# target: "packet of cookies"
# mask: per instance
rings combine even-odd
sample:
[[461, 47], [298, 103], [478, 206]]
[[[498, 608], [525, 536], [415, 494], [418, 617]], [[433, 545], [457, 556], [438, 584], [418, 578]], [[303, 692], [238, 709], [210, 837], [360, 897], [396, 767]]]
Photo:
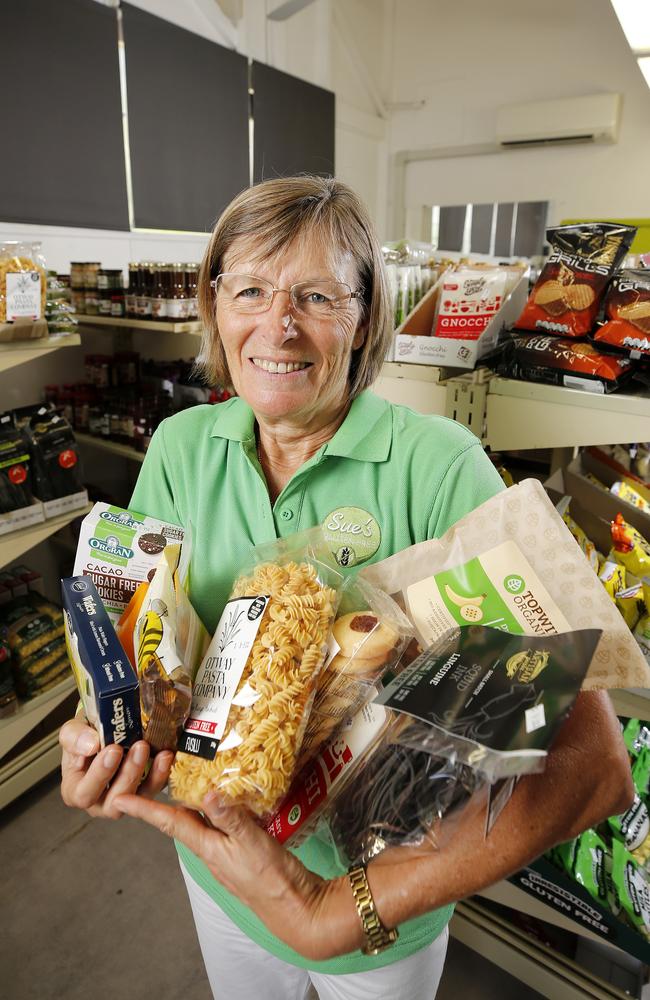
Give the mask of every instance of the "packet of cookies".
[[586, 335], [593, 329], [604, 292], [610, 278], [617, 270], [628, 252], [636, 232], [636, 227], [602, 222], [557, 227], [547, 230], [547, 239], [551, 246], [551, 253], [515, 326], [520, 329], [535, 331], [545, 331], [565, 337], [578, 337]]
[[376, 684], [388, 670], [395, 671], [406, 648], [414, 637], [414, 631], [409, 621], [394, 601], [371, 584], [358, 578], [348, 578], [343, 585], [337, 618], [334, 623], [324, 667], [319, 676], [315, 698], [302, 742], [299, 766], [315, 755], [345, 719], [353, 715], [377, 693]]
[[648, 667], [625, 623], [539, 482], [529, 479], [495, 495], [452, 526], [441, 538], [422, 542], [362, 570], [360, 575], [392, 596], [405, 611], [414, 626], [420, 642], [427, 648], [451, 627], [481, 624], [516, 634], [547, 635], [595, 626], [604, 630], [583, 685], [587, 689], [650, 686]]
[[[165, 546], [152, 580], [144, 593], [136, 591], [133, 600], [137, 605], [142, 594], [132, 640], [139, 682], [143, 736], [155, 751], [176, 750], [179, 737], [190, 710], [193, 680], [209, 643], [209, 636], [188, 598], [184, 584], [187, 578], [186, 568], [181, 563], [181, 545], [177, 543]], [[183, 554], [189, 547], [183, 546]]]
[[227, 804], [241, 803], [260, 817], [271, 813], [288, 790], [294, 774], [319, 675], [327, 653], [329, 635], [336, 616], [342, 582], [320, 527], [252, 550], [251, 562], [235, 581], [213, 637], [195, 678], [190, 712], [181, 737], [170, 781], [173, 796], [187, 805], [198, 808], [207, 792], [217, 789]]
[[595, 341], [624, 351], [634, 358], [650, 357], [650, 271], [642, 270], [624, 269], [611, 280], [605, 300], [605, 310], [606, 322], [592, 335]]
[[184, 537], [183, 528], [142, 514], [105, 503], [96, 503], [82, 523], [74, 564], [74, 575], [87, 575], [91, 577], [111, 621], [115, 625], [140, 584], [153, 578], [160, 555], [168, 542], [182, 542]]

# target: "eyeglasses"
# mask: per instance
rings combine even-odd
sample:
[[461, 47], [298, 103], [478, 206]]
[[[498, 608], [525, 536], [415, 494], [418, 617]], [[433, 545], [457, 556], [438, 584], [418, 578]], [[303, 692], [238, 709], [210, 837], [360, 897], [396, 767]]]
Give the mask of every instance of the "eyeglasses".
[[311, 319], [323, 319], [345, 310], [353, 298], [362, 299], [363, 291], [353, 291], [350, 286], [343, 282], [316, 279], [295, 283], [288, 289], [275, 288], [268, 280], [251, 275], [235, 273], [222, 273], [210, 282], [217, 296], [221, 298], [229, 308], [244, 314], [254, 314], [269, 311], [277, 292], [288, 293], [293, 311]]

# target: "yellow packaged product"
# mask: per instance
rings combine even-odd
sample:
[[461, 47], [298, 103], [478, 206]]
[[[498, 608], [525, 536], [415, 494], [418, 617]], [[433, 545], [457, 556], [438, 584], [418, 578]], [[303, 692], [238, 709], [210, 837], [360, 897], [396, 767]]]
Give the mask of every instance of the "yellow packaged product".
[[581, 527], [577, 524], [566, 510], [562, 517], [569, 530], [582, 550], [593, 570], [597, 573], [599, 568], [598, 555], [595, 545], [588, 537]]
[[270, 814], [290, 787], [337, 609], [342, 578], [335, 568], [320, 528], [254, 549], [252, 565], [238, 576], [195, 680], [190, 713], [184, 728], [169, 782], [173, 797], [197, 809], [209, 790], [218, 790], [226, 803], [243, 805], [259, 816]]
[[614, 495], [646, 513], [650, 514], [650, 504], [629, 482], [619, 481], [611, 485], [610, 492]]
[[617, 561], [623, 565], [631, 573], [641, 578], [650, 574], [650, 545], [638, 530], [624, 520], [623, 516], [619, 512], [611, 525], [611, 529], [614, 555]]
[[0, 324], [22, 320], [38, 320], [44, 317], [46, 297], [46, 276], [44, 268], [36, 262], [32, 244], [18, 241], [7, 241], [0, 244]]
[[630, 630], [634, 630], [644, 610], [643, 589], [640, 581], [637, 581], [627, 588], [616, 593], [615, 602], [624, 619]]
[[649, 665], [650, 663], [650, 613], [646, 613], [639, 621], [636, 626], [633, 633], [638, 644]]
[[625, 567], [615, 561], [607, 559], [599, 573], [599, 578], [604, 586], [606, 591], [614, 602], [617, 592], [625, 589], [626, 583], [626, 572]]

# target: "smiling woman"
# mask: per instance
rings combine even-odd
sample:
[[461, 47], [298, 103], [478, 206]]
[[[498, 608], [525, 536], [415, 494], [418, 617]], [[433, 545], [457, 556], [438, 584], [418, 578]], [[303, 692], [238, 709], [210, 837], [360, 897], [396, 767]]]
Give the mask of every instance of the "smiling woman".
[[[205, 334], [201, 357], [209, 379], [233, 384], [238, 396], [216, 406], [196, 406], [164, 421], [154, 435], [129, 507], [183, 527], [192, 540], [191, 601], [212, 632], [252, 546], [318, 526], [343, 574], [442, 533], [503, 486], [477, 439], [457, 423], [388, 404], [368, 390], [379, 374], [391, 334], [387, 289], [379, 245], [366, 211], [354, 193], [335, 179], [305, 176], [267, 181], [240, 194], [218, 220], [200, 271], [199, 299]], [[111, 819], [128, 812], [175, 837], [214, 996], [274, 1000], [306, 996], [311, 979], [322, 999], [433, 1000], [442, 969], [452, 902], [507, 875], [553, 844], [624, 808], [630, 788], [625, 753], [610, 706], [594, 693], [588, 702], [579, 698], [563, 739], [558, 739], [544, 775], [523, 778], [487, 840], [482, 816], [446, 849], [423, 858], [407, 848], [396, 858], [387, 851], [349, 879], [329, 841], [314, 835], [292, 854], [269, 837], [242, 808], [222, 808], [208, 795], [203, 801], [204, 815], [149, 799], [165, 784], [172, 760], [159, 753], [145, 783], [140, 784], [150, 748], [138, 742], [125, 757], [117, 746], [99, 750], [94, 732], [79, 719], [63, 727], [63, 797], [67, 803]], [[268, 720], [281, 733], [283, 719]]]

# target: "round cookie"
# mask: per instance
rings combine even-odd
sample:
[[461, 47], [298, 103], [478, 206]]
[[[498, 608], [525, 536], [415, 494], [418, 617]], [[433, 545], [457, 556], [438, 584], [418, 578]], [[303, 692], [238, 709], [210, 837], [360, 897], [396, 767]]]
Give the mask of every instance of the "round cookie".
[[147, 555], [156, 555], [162, 552], [168, 542], [164, 535], [157, 533], [146, 533], [139, 536], [138, 541], [139, 548]]
[[397, 643], [399, 638], [398, 633], [382, 622], [374, 614], [367, 612], [355, 612], [344, 615], [336, 620], [333, 627], [333, 636], [339, 646], [341, 655], [348, 657], [359, 656], [365, 660], [373, 660], [380, 656], [384, 660]]

